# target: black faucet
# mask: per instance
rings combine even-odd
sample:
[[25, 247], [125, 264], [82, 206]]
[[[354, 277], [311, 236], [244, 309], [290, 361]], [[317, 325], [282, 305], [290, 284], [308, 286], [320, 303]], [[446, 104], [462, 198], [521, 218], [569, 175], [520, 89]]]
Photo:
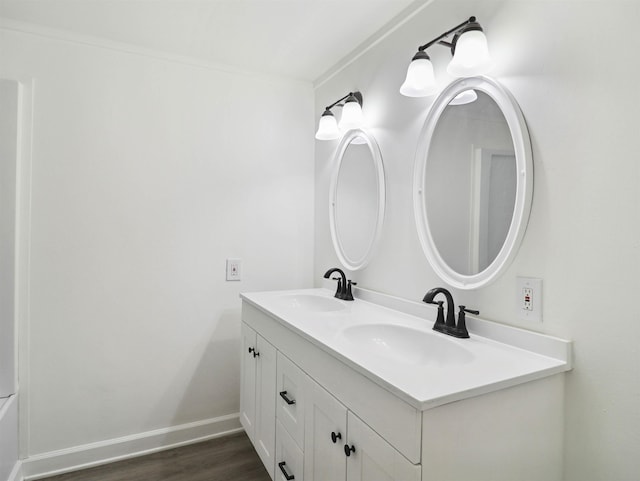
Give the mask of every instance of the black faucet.
[[[429, 290], [424, 297], [422, 302], [438, 305], [438, 313], [433, 328], [435, 330], [459, 338], [469, 338], [469, 334], [466, 328], [466, 322], [465, 313], [478, 315], [479, 311], [467, 309], [464, 305], [459, 306], [460, 310], [457, 325], [455, 321], [454, 311], [455, 307], [452, 295], [447, 289], [439, 287]], [[445, 322], [444, 314], [443, 301], [434, 301], [435, 296], [439, 294], [443, 294], [447, 301], [447, 313]]]
[[337, 289], [334, 297], [343, 300], [350, 301], [354, 300], [352, 293], [352, 285], [356, 285], [356, 283], [346, 279], [346, 275], [341, 269], [337, 268], [332, 268], [325, 273], [323, 277], [329, 279], [332, 273], [336, 272], [340, 274], [341, 277], [332, 279], [338, 281], [337, 285]]

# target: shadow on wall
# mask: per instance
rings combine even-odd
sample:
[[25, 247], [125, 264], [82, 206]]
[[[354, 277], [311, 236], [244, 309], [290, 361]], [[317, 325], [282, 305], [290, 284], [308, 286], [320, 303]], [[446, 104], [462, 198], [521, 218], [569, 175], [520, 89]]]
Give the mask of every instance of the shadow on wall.
[[[216, 430], [215, 421], [220, 417], [236, 416], [239, 411], [240, 377], [240, 330], [241, 308], [222, 310], [217, 317], [211, 319], [212, 330], [208, 338], [193, 346], [175, 346], [183, 352], [173, 352], [172, 357], [183, 360], [174, 372], [173, 379], [165, 381], [166, 389], [164, 398], [155, 403], [151, 400], [151, 410], [147, 419], [167, 419], [163, 427], [182, 426], [192, 423], [202, 425], [203, 436], [207, 435], [206, 425], [213, 423], [210, 428]], [[239, 427], [239, 421], [233, 419], [232, 424]], [[166, 438], [167, 444], [172, 442], [168, 434]]]

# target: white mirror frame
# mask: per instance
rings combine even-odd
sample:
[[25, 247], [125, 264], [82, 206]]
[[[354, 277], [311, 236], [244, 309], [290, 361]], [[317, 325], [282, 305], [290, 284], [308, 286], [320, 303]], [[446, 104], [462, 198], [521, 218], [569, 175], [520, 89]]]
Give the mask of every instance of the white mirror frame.
[[[337, 148], [332, 163], [334, 169], [331, 181], [329, 203], [330, 230], [334, 248], [340, 262], [346, 269], [354, 271], [365, 268], [370, 261], [380, 238], [384, 219], [386, 202], [385, 195], [385, 178], [381, 152], [374, 137], [361, 129], [352, 129], [345, 134]], [[374, 233], [366, 251], [357, 259], [352, 259], [347, 256], [337, 232], [336, 214], [337, 202], [337, 188], [340, 171], [346, 150], [353, 140], [359, 137], [364, 139], [371, 154], [376, 174], [378, 201], [376, 222]]]
[[[415, 160], [413, 193], [415, 221], [421, 244], [428, 261], [438, 276], [445, 282], [453, 287], [468, 290], [483, 287], [496, 280], [504, 271], [515, 257], [525, 233], [531, 208], [533, 189], [533, 167], [531, 143], [528, 130], [520, 108], [508, 90], [490, 77], [474, 77], [455, 80], [444, 89], [435, 100], [430, 109], [420, 135]], [[484, 92], [494, 100], [502, 111], [508, 125], [514, 145], [517, 174], [516, 196], [513, 216], [504, 244], [496, 257], [487, 268], [476, 274], [468, 275], [462, 274], [452, 269], [441, 256], [436, 246], [428, 222], [426, 205], [423, 197], [429, 151], [433, 134], [442, 113], [452, 100], [459, 94], [469, 89], [474, 89]], [[457, 194], [452, 190], [452, 196]]]

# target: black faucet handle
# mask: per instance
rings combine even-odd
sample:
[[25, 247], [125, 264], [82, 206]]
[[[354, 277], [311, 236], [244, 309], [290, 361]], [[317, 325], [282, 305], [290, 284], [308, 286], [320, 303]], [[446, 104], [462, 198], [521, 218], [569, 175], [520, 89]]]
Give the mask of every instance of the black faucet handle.
[[352, 285], [357, 285], [357, 283], [350, 280], [347, 280], [347, 285], [344, 300], [350, 301], [354, 300], [352, 292]]
[[459, 307], [461, 312], [463, 312], [475, 315], [479, 315], [481, 313], [477, 310], [475, 310], [467, 309], [465, 305], [460, 305]]
[[471, 314], [478, 315], [480, 311], [468, 309], [463, 305], [459, 305], [459, 311], [457, 323], [455, 327], [448, 330], [449, 334], [455, 337], [462, 338], [470, 338], [468, 331], [466, 327], [466, 318], [465, 313], [469, 313]]
[[343, 299], [344, 295], [343, 289], [344, 290], [342, 283], [342, 279], [340, 277], [331, 278], [331, 279], [337, 281], [337, 285], [336, 292], [334, 296], [335, 297], [339, 299]]
[[445, 330], [444, 309], [443, 305], [445, 301], [434, 301], [430, 304], [437, 304], [438, 308], [436, 320], [432, 329], [439, 332], [444, 332]]

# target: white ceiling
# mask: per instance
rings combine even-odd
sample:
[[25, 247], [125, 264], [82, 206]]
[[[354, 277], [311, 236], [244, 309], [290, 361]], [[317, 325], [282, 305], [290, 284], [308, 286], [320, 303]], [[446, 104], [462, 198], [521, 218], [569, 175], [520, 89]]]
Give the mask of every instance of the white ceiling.
[[315, 80], [412, 4], [421, 4], [425, 1], [405, 0], [0, 0], [0, 17], [87, 36], [96, 37], [250, 71], [287, 76], [309, 81]]

